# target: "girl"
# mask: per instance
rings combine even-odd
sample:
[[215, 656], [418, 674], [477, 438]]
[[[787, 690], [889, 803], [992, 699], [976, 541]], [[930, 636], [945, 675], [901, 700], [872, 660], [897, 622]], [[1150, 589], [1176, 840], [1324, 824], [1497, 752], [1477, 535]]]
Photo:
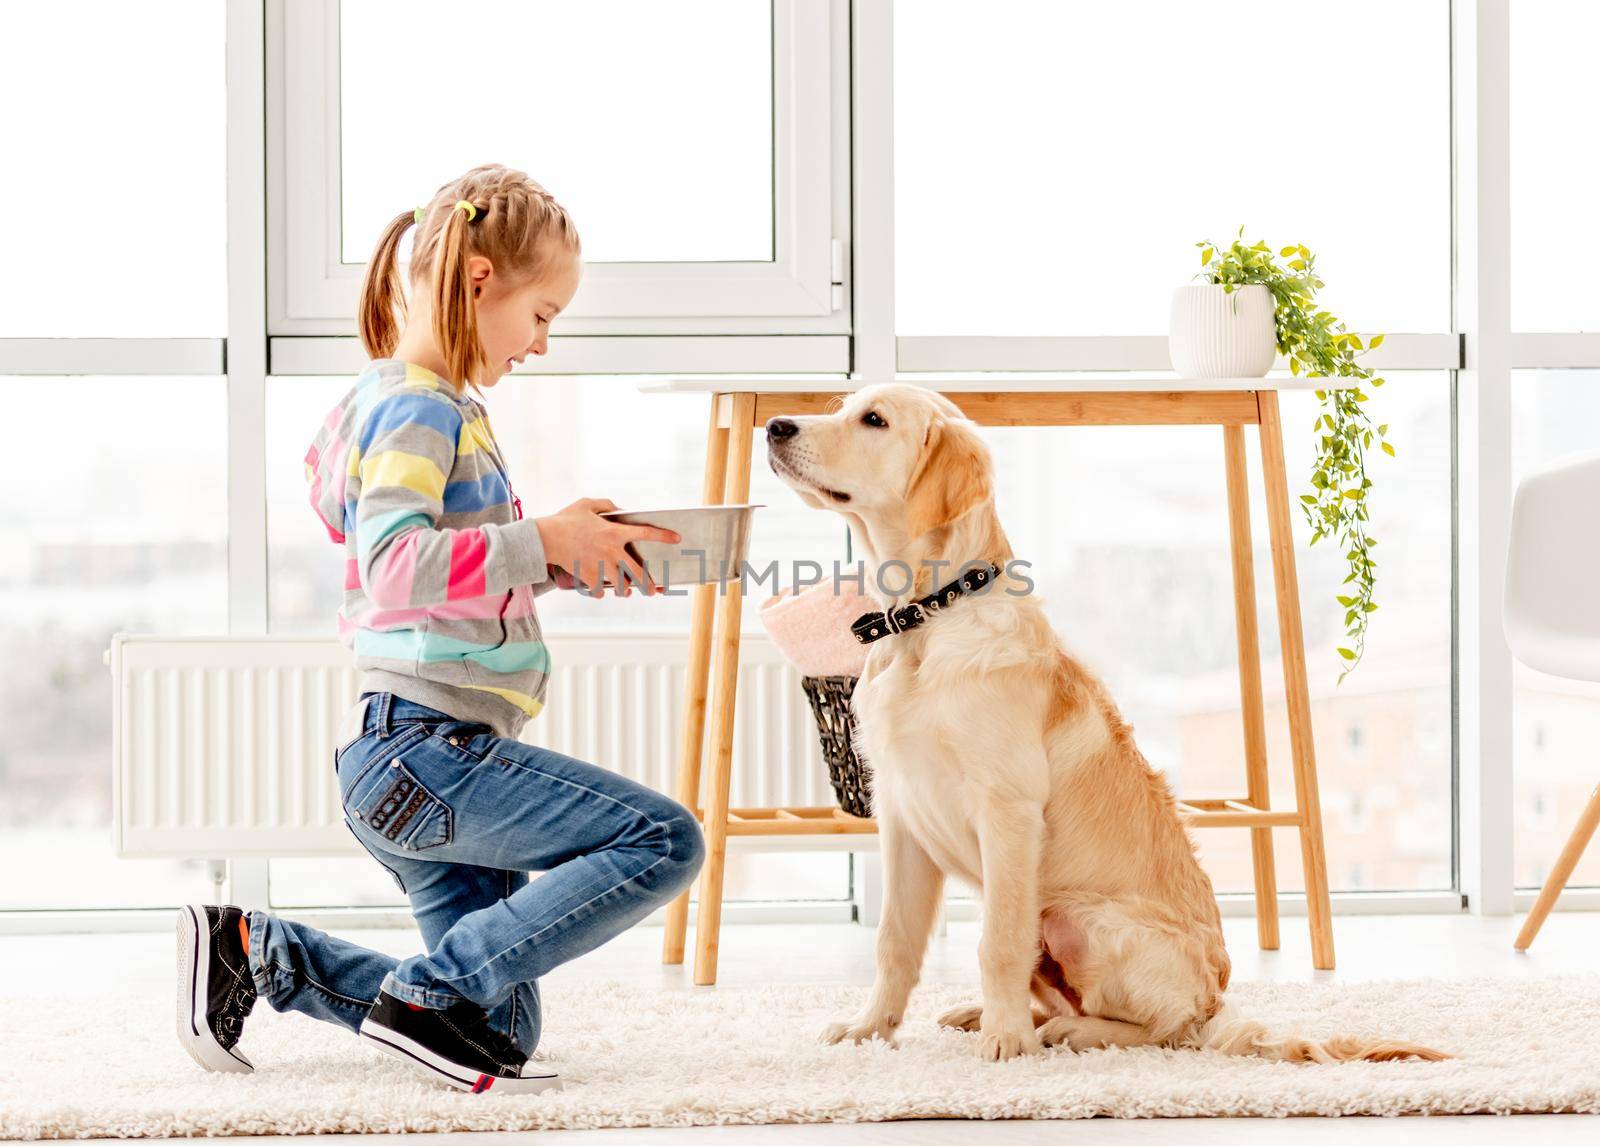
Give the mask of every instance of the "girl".
[[[608, 521], [597, 512], [618, 507], [606, 499], [583, 499], [545, 518], [523, 519], [483, 405], [462, 389], [494, 385], [529, 353], [546, 354], [549, 325], [577, 289], [581, 268], [579, 239], [569, 215], [540, 185], [521, 172], [491, 165], [473, 169], [388, 225], [368, 265], [360, 303], [360, 334], [372, 360], [317, 433], [305, 459], [312, 505], [347, 559], [338, 631], [362, 674], [360, 699], [347, 717], [333, 761], [348, 828], [408, 896], [428, 953], [397, 959], [260, 910], [194, 903], [179, 910], [179, 1036], [192, 1056], [208, 1070], [253, 1071], [236, 1044], [258, 994], [277, 1011], [295, 1010], [347, 1026], [373, 1048], [406, 1061], [439, 1081], [472, 1092], [541, 1090], [560, 1085], [557, 1074], [533, 1055], [542, 1029], [538, 977], [615, 936], [682, 891], [700, 868], [705, 845], [693, 813], [660, 793], [588, 763], [522, 742], [517, 733], [542, 708], [550, 668], [533, 598], [558, 586], [604, 596], [606, 564], [619, 571], [617, 593], [628, 595], [630, 578], [658, 592], [626, 546], [635, 539], [680, 540], [675, 531]], [[395, 258], [402, 237], [415, 224], [408, 309]]]

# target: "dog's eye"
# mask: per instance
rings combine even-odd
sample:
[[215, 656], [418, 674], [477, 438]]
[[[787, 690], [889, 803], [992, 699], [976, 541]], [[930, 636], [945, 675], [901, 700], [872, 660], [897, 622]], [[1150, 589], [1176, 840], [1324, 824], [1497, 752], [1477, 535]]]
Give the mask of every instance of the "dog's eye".
[[887, 428], [887, 424], [876, 411], [868, 411], [861, 419], [863, 424], [877, 428]]

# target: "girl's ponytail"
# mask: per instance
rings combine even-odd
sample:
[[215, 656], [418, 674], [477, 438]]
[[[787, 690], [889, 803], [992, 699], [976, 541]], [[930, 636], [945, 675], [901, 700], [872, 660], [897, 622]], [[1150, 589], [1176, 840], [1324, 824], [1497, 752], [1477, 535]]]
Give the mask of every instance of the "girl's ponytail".
[[[476, 308], [466, 266], [471, 251], [468, 237], [469, 213], [458, 205], [450, 210], [440, 237], [433, 277], [433, 334], [447, 365], [449, 377], [476, 387], [485, 362], [476, 327]], [[488, 209], [473, 204], [473, 216]]]
[[396, 312], [404, 316], [406, 308], [396, 257], [401, 238], [414, 221], [419, 225], [411, 252], [408, 276], [411, 287], [432, 292], [432, 331], [452, 385], [479, 390], [488, 366], [479, 338], [475, 297], [466, 264], [473, 255], [487, 258], [500, 285], [513, 286], [544, 275], [563, 257], [582, 257], [578, 233], [567, 211], [539, 184], [520, 171], [494, 164], [479, 165], [439, 189], [425, 206], [396, 217], [385, 230], [364, 276], [359, 313], [362, 341], [370, 357], [389, 357], [399, 340]]
[[385, 229], [365, 271], [358, 308], [359, 329], [364, 348], [369, 358], [384, 358], [392, 354], [400, 333], [395, 312], [404, 313], [405, 303], [398, 266], [398, 248], [405, 231], [416, 222], [415, 211], [409, 211], [395, 217]]

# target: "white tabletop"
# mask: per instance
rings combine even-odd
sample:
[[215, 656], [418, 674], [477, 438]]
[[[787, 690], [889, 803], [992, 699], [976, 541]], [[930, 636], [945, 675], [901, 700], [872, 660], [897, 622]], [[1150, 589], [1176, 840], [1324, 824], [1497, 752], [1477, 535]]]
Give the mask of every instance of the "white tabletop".
[[[1186, 378], [1129, 374], [1067, 375], [1014, 374], [997, 372], [977, 375], [897, 375], [892, 381], [923, 386], [940, 392], [1069, 393], [1098, 392], [1228, 392], [1268, 390], [1317, 390], [1350, 388], [1359, 384], [1359, 379], [1280, 376], [1240, 378]], [[639, 383], [641, 393], [846, 393], [873, 383], [870, 379], [782, 376], [751, 377], [724, 374], [685, 376]]]

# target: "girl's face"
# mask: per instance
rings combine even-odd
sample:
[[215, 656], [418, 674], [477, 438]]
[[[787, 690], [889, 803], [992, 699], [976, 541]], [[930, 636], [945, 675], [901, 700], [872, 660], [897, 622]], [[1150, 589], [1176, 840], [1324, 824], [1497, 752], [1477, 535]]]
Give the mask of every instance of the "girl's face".
[[492, 386], [529, 354], [545, 355], [551, 322], [569, 304], [581, 278], [581, 260], [574, 255], [561, 260], [543, 277], [510, 287], [484, 256], [470, 256], [466, 268], [474, 289], [478, 335], [487, 361], [487, 376], [479, 380], [481, 386]]

